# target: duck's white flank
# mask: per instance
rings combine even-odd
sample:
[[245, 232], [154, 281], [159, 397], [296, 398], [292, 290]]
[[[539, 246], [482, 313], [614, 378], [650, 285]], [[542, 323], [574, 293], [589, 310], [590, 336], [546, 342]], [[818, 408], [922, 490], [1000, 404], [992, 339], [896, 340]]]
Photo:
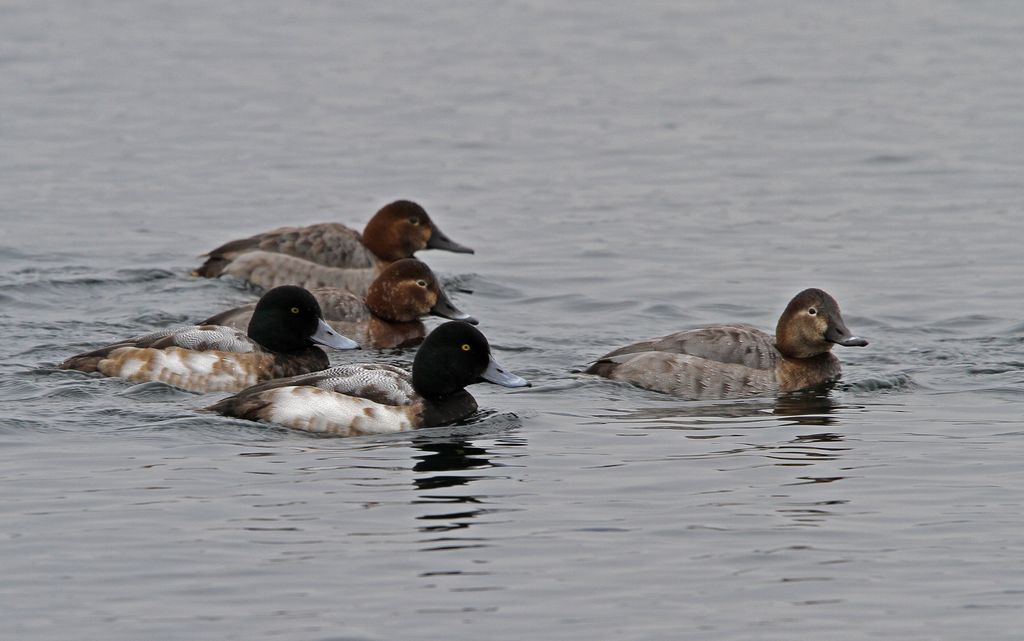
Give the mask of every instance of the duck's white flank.
[[108, 376], [116, 376], [138, 381], [160, 381], [186, 390], [200, 392], [235, 392], [259, 382], [259, 354], [209, 351], [202, 352], [176, 347], [169, 347], [162, 349], [124, 347], [112, 351], [108, 357], [99, 363], [98, 370]]
[[261, 392], [259, 396], [269, 403], [263, 419], [267, 421], [284, 425], [294, 429], [317, 433], [344, 436], [398, 432], [414, 429], [415, 406], [399, 406], [387, 405], [361, 398], [349, 396], [312, 386], [286, 386]]

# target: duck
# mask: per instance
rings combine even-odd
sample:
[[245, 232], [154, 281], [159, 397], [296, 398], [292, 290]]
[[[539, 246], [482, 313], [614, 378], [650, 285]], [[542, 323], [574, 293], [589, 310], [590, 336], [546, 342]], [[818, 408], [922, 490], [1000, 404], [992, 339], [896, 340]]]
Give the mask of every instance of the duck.
[[480, 382], [488, 382], [511, 388], [526, 387], [530, 383], [501, 366], [493, 357], [486, 336], [473, 326], [462, 321], [449, 321], [438, 326], [426, 338], [415, 354], [411, 372], [388, 364], [346, 364], [310, 374], [262, 383], [219, 401], [206, 409], [226, 416], [273, 424], [320, 435], [349, 436], [389, 433], [447, 425], [464, 419], [477, 411], [477, 403], [465, 386]]
[[376, 276], [390, 263], [407, 258], [424, 249], [436, 249], [473, 255], [474, 250], [452, 240], [439, 229], [421, 205], [409, 200], [399, 200], [383, 206], [367, 223], [362, 234], [340, 223], [323, 223], [300, 227], [283, 227], [226, 243], [209, 252], [203, 265], [193, 271], [193, 275], [210, 278], [227, 276], [262, 289], [288, 284], [300, 285], [309, 289], [321, 287], [337, 287], [363, 295]]
[[743, 324], [719, 325], [684, 331], [622, 347], [606, 354], [592, 363], [585, 373], [630, 383], [640, 387], [689, 399], [721, 399], [791, 392], [818, 386], [838, 379], [841, 373], [840, 361], [831, 351], [834, 345], [853, 347], [868, 346], [868, 341], [852, 334], [843, 320], [838, 302], [822, 289], [811, 288], [802, 291], [792, 298], [779, 319], [774, 336], [752, 326]]
[[[427, 332], [421, 318], [428, 315], [478, 324], [476, 319], [460, 310], [452, 303], [429, 266], [415, 258], [407, 258], [392, 262], [371, 284], [365, 298], [339, 288], [315, 288], [309, 291], [317, 298], [325, 319], [336, 331], [355, 340], [364, 348], [386, 349], [411, 347], [420, 344]], [[255, 303], [224, 311], [199, 323], [203, 325], [220, 325], [242, 329], [247, 326], [255, 308]]]
[[203, 324], [171, 328], [121, 341], [69, 358], [58, 365], [60, 369], [99, 373], [111, 377], [119, 377], [139, 382], [157, 381], [192, 392], [236, 392], [262, 381], [324, 369], [330, 365], [329, 357], [318, 345], [344, 350], [358, 348], [357, 342], [339, 334], [324, 321], [317, 301], [306, 289], [293, 286], [282, 286], [267, 291], [257, 303], [246, 331], [227, 327]]

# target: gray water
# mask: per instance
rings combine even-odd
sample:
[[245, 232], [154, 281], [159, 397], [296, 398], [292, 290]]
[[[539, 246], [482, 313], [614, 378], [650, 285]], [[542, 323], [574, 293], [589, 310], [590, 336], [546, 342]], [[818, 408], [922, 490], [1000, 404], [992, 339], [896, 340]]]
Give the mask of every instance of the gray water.
[[[1024, 284], [1020, 277], [1024, 160], [1024, 4], [992, 1], [886, 2], [451, 2], [443, 3], [99, 2], [14, 0], [0, 4], [0, 482], [0, 606], [4, 638], [23, 640], [327, 639], [717, 639], [1019, 639], [1024, 615]], [[54, 370], [67, 355], [119, 338], [201, 318], [255, 296], [227, 282], [191, 279], [197, 255], [229, 239], [286, 224], [340, 221], [359, 228], [379, 206], [398, 197], [418, 200], [453, 239], [476, 248], [477, 255], [421, 254], [456, 289], [455, 303], [478, 318], [502, 362], [534, 383], [533, 389], [471, 388], [484, 410], [468, 424], [383, 437], [327, 439], [195, 412], [219, 397]], [[770, 329], [790, 297], [805, 287], [822, 287], [838, 298], [850, 329], [872, 340], [865, 349], [839, 349], [845, 378], [828, 392], [738, 402], [687, 402], [575, 373], [610, 347], [708, 323], [740, 320]], [[333, 355], [409, 364], [411, 353]]]

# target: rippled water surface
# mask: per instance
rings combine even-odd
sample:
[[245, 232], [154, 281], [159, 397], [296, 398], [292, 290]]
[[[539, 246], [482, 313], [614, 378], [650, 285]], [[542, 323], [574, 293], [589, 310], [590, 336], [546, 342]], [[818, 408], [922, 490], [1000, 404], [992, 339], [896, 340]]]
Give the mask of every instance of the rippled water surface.
[[[422, 3], [13, 2], [0, 4], [0, 324], [0, 481], [0, 589], [5, 639], [345, 639], [1018, 639], [1024, 615], [1024, 285], [1021, 274], [1024, 120], [1024, 6], [1011, 2], [798, 3], [734, 2], [547, 3], [534, 1]], [[471, 388], [485, 411], [465, 425], [376, 438], [325, 439], [195, 412], [219, 397], [53, 369], [66, 356], [116, 338], [199, 319], [254, 296], [230, 283], [190, 278], [198, 254], [229, 239], [277, 226], [334, 220], [360, 227], [379, 206], [400, 197], [421, 201], [451, 238], [476, 248], [476, 256], [427, 252], [421, 256], [458, 290], [455, 303], [480, 319], [502, 362], [534, 383], [533, 389]], [[838, 298], [850, 328], [872, 340], [866, 349], [840, 349], [845, 379], [829, 392], [735, 402], [686, 402], [575, 373], [613, 346], [707, 323], [739, 320], [770, 329], [792, 294], [814, 285]], [[364, 352], [357, 356], [407, 365], [412, 354]]]

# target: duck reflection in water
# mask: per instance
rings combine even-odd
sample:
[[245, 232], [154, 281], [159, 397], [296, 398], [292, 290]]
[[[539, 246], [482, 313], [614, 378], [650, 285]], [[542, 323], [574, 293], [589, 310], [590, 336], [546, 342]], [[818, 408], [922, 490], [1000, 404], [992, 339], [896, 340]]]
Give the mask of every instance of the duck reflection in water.
[[415, 457], [419, 460], [413, 467], [414, 472], [438, 473], [418, 476], [414, 482], [419, 490], [428, 490], [465, 485], [473, 481], [488, 477], [473, 475], [462, 475], [442, 474], [444, 472], [495, 467], [487, 457], [487, 451], [481, 447], [477, 447], [467, 440], [442, 441], [431, 439], [415, 439], [412, 444], [424, 453]]
[[[491, 503], [489, 496], [475, 495], [464, 491], [457, 494], [435, 493], [442, 489], [465, 487], [478, 480], [498, 478], [492, 474], [456, 474], [452, 472], [502, 467], [502, 463], [495, 463], [487, 450], [467, 439], [451, 439], [423, 438], [413, 440], [412, 445], [423, 453], [416, 456], [418, 460], [412, 469], [418, 473], [414, 483], [419, 492], [412, 504], [445, 506], [440, 512], [419, 515], [416, 519], [427, 523], [418, 527], [420, 532], [434, 534], [469, 528], [473, 519], [496, 511], [495, 507], [482, 507]], [[432, 550], [481, 547], [487, 544], [483, 538], [454, 538], [449, 535], [440, 538], [432, 537], [425, 540], [430, 546], [426, 550]], [[501, 447], [523, 445], [519, 440], [506, 437], [501, 439]]]
[[[837, 411], [846, 408], [830, 395], [836, 383], [830, 382], [808, 389], [774, 396], [721, 401], [698, 401], [674, 402], [651, 407], [637, 408], [624, 412], [614, 409], [615, 414], [603, 415], [598, 418], [632, 419], [644, 421], [653, 420], [667, 423], [664, 427], [673, 427], [670, 419], [715, 419], [763, 418], [767, 415], [780, 417], [795, 425], [826, 426], [836, 425], [839, 421]], [[687, 421], [679, 423], [676, 427], [683, 429], [701, 429], [701, 425]]]

